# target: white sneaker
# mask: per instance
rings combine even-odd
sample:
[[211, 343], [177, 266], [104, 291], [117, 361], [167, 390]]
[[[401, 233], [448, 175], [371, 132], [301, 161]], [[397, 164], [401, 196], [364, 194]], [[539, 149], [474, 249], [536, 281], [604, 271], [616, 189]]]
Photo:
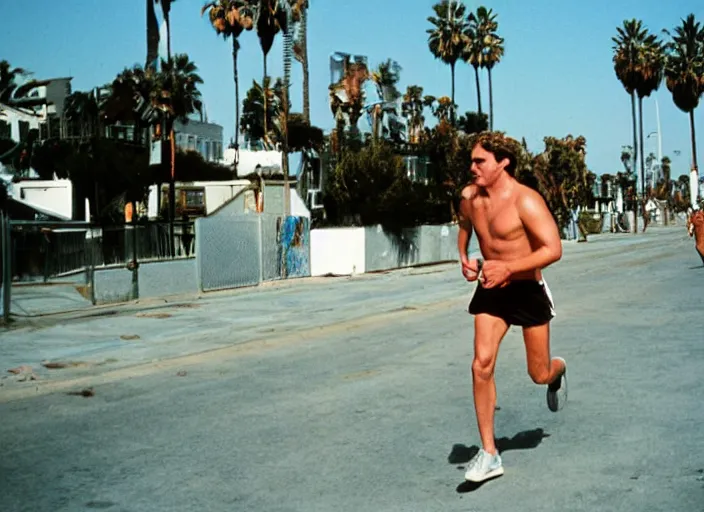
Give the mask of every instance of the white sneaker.
[[465, 480], [477, 483], [505, 474], [501, 458], [499, 454], [491, 455], [482, 448], [468, 463], [468, 468], [465, 474]]

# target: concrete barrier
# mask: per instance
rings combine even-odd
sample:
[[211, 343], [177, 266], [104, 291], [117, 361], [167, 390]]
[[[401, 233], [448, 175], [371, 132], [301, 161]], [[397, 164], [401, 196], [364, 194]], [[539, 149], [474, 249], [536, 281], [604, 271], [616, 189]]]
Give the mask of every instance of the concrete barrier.
[[[379, 271], [458, 260], [457, 247], [458, 225], [424, 225], [416, 227], [404, 229], [397, 233], [386, 232], [381, 226], [361, 228], [331, 228], [315, 229], [311, 231], [311, 272], [313, 276], [330, 275], [350, 275], [356, 273]], [[475, 236], [470, 245], [469, 254], [476, 253], [478, 248]]]
[[312, 276], [335, 275], [348, 275], [366, 272], [365, 261], [365, 228], [354, 227], [352, 228], [335, 228], [313, 229], [310, 234], [310, 264]]

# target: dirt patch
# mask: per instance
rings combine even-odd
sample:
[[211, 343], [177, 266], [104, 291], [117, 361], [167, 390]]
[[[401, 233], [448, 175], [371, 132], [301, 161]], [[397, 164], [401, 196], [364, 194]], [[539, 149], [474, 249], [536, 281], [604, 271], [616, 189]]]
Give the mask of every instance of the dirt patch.
[[81, 361], [45, 361], [41, 363], [45, 368], [50, 369], [61, 369], [70, 368], [87, 367], [91, 364], [86, 362]]
[[145, 318], [164, 319], [172, 317], [172, 314], [166, 313], [138, 313], [134, 316], [141, 318]]

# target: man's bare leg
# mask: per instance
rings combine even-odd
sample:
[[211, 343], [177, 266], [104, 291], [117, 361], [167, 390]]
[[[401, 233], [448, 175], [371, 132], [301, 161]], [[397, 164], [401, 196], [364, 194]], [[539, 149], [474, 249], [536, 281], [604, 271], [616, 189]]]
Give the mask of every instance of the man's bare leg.
[[549, 334], [549, 324], [532, 327], [524, 327], [523, 330], [524, 341], [526, 349], [528, 372], [533, 381], [537, 384], [550, 384], [564, 372], [565, 368], [563, 360], [558, 358], [550, 358]]
[[476, 415], [481, 439], [484, 450], [491, 454], [497, 453], [494, 435], [494, 418], [496, 399], [496, 391], [494, 373], [497, 356], [500, 343], [508, 329], [507, 323], [502, 319], [486, 314], [475, 315], [474, 359], [472, 363], [473, 391]]

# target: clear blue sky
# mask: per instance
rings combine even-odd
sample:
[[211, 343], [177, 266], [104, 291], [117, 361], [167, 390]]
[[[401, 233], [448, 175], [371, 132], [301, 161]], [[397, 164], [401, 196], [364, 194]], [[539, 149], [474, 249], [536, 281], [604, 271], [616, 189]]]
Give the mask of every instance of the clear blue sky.
[[[620, 147], [631, 142], [630, 99], [616, 79], [612, 68], [612, 37], [625, 18], [640, 18], [654, 33], [677, 25], [680, 19], [691, 13], [704, 23], [704, 3], [700, 0], [593, 0], [589, 2], [550, 0], [497, 0], [484, 2], [464, 1], [471, 10], [483, 3], [499, 14], [499, 31], [505, 39], [506, 56], [494, 71], [495, 128], [517, 138], [525, 137], [532, 152], [543, 149], [543, 136], [585, 135], [589, 167], [598, 174], [620, 170]], [[26, 0], [2, 0], [3, 29], [0, 33], [0, 58], [32, 71], [37, 79], [72, 75], [74, 90], [84, 90], [111, 81], [120, 70], [146, 59], [144, 0], [62, 0], [58, 2], [43, 1], [28, 26]], [[312, 122], [328, 131], [334, 124], [328, 104], [329, 55], [335, 51], [367, 55], [372, 66], [390, 57], [402, 65], [401, 88], [414, 84], [423, 86], [426, 94], [438, 96], [450, 94], [450, 69], [432, 57], [427, 48], [427, 18], [431, 13], [432, 0], [311, 0], [309, 23], [309, 44]], [[178, 0], [172, 8], [172, 51], [186, 53], [195, 61], [205, 82], [202, 89], [210, 120], [224, 125], [226, 143], [234, 133], [234, 98], [231, 46], [215, 35], [206, 18], [199, 18], [201, 0]], [[664, 83], [655, 95], [660, 103], [663, 153], [673, 158], [673, 176], [688, 172], [691, 152], [688, 117], [674, 106]], [[241, 96], [262, 73], [262, 57], [254, 31], [242, 34], [239, 72]], [[461, 112], [477, 109], [473, 70], [464, 64], [458, 68], [456, 98]], [[656, 131], [655, 104], [651, 98], [644, 101], [644, 133]], [[704, 104], [696, 112], [700, 168], [704, 165]], [[292, 109], [301, 110], [300, 65], [293, 66]], [[280, 39], [269, 54], [269, 74], [282, 75]], [[655, 136], [646, 141], [646, 153], [658, 151]], [[482, 77], [482, 101], [487, 109], [486, 75]]]

